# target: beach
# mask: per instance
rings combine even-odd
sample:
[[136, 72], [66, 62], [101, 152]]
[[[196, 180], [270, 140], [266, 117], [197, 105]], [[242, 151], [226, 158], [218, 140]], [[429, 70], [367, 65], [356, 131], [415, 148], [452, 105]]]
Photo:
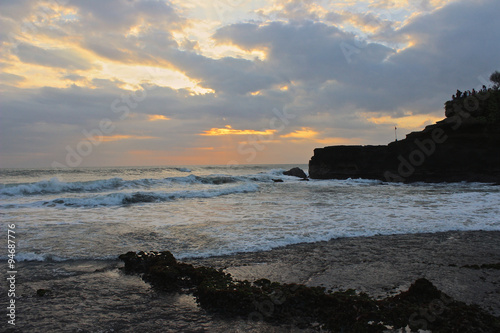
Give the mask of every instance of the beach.
[[[222, 268], [236, 279], [254, 281], [263, 277], [278, 282], [304, 284], [308, 286], [322, 286], [327, 289], [338, 290], [354, 289], [376, 298], [384, 298], [406, 290], [416, 279], [425, 277], [448, 296], [468, 304], [477, 304], [487, 312], [496, 316], [500, 316], [500, 270], [483, 265], [500, 264], [500, 231], [450, 231], [445, 232], [418, 234], [384, 235], [369, 237], [340, 238], [322, 242], [295, 244], [266, 251], [205, 258], [185, 258], [184, 263]], [[245, 318], [225, 318], [200, 308], [192, 295], [157, 291], [137, 275], [127, 275], [120, 269], [123, 265], [119, 260], [101, 261], [75, 261], [61, 262], [21, 262], [17, 270], [31, 276], [30, 282], [23, 281], [20, 273], [18, 308], [17, 331], [43, 332], [52, 331], [83, 332], [135, 332], [141, 330], [175, 332], [299, 332], [308, 330], [290, 326], [277, 326], [261, 322], [256, 323]], [[37, 295], [37, 290], [48, 290], [44, 296]]]

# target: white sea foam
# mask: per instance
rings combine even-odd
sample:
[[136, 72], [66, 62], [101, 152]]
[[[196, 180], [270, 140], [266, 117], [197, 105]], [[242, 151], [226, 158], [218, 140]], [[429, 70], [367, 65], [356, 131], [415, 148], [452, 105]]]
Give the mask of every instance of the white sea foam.
[[0, 195], [7, 196], [32, 195], [39, 194], [70, 192], [84, 192], [99, 191], [117, 188], [124, 185], [125, 182], [120, 178], [112, 178], [103, 180], [99, 180], [87, 182], [64, 182], [55, 177], [48, 180], [44, 180], [34, 183], [27, 184], [7, 185], [0, 189]]
[[72, 197], [55, 199], [47, 202], [43, 202], [43, 205], [49, 207], [61, 206], [72, 207], [85, 207], [108, 206], [124, 205], [144, 203], [149, 203], [171, 201], [180, 199], [199, 198], [209, 198], [226, 195], [254, 192], [258, 190], [258, 185], [250, 183], [231, 187], [215, 188], [211, 188], [204, 190], [198, 190], [176, 191], [172, 192], [160, 191], [119, 192], [102, 195], [86, 197]]
[[66, 260], [57, 256], [49, 254], [45, 254], [29, 252], [26, 253], [22, 252], [18, 252], [15, 257], [15, 260], [19, 262], [26, 261], [62, 261]]
[[[2, 219], [16, 225], [22, 251], [21, 260], [109, 259], [131, 250], [171, 250], [177, 257], [206, 256], [264, 250], [295, 243], [327, 240], [331, 238], [456, 230], [500, 230], [500, 187], [477, 183], [409, 184], [396, 184], [362, 179], [301, 181], [297, 178], [282, 175], [285, 169], [247, 166], [228, 168], [211, 166], [193, 168], [193, 174], [181, 174], [173, 168], [166, 171], [160, 168], [140, 169], [105, 169], [72, 171], [79, 177], [70, 178], [70, 173], [62, 174], [67, 179], [77, 179], [81, 182], [64, 182], [59, 179], [42, 180], [28, 174], [5, 179], [6, 184], [15, 184], [0, 188], [2, 203]], [[283, 179], [283, 183], [275, 184], [272, 179]], [[41, 248], [51, 255], [40, 254]], [[37, 180], [27, 184], [26, 179]]]
[[141, 189], [168, 185], [170, 183], [187, 184], [212, 184], [216, 185], [239, 182], [246, 180], [242, 177], [218, 174], [200, 177], [192, 174], [188, 176], [153, 179], [149, 178], [133, 180], [124, 180], [118, 177], [107, 179], [82, 182], [64, 182], [55, 177], [48, 180], [43, 180], [38, 182], [25, 184], [13, 184], [3, 185], [0, 189], [0, 197], [53, 194], [62, 193], [95, 192], [100, 192], [118, 189]]

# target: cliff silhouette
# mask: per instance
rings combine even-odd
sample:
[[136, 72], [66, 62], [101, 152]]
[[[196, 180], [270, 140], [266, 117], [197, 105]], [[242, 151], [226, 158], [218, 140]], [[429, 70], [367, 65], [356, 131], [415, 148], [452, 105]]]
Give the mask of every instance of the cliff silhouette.
[[445, 105], [445, 118], [435, 124], [425, 127], [422, 131], [409, 133], [405, 139], [380, 146], [333, 146], [315, 149], [314, 154], [309, 163], [309, 176], [314, 179], [339, 179], [356, 178], [375, 179], [392, 182], [459, 182], [459, 181], [500, 183], [500, 86], [499, 73], [495, 72], [490, 79], [496, 84], [489, 88], [484, 87], [479, 91], [474, 90], [464, 92], [458, 91]]

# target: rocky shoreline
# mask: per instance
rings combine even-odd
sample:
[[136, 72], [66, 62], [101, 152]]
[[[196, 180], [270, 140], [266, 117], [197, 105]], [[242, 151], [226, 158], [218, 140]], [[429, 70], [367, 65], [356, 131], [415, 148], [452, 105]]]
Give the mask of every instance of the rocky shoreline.
[[[266, 288], [267, 280], [276, 282], [283, 288], [290, 284], [325, 288], [324, 292], [342, 292], [336, 296], [347, 298], [365, 293], [366, 297], [357, 300], [369, 306], [376, 304], [388, 304], [387, 299], [405, 302], [419, 285], [432, 298], [423, 299], [424, 303], [406, 302], [406, 310], [400, 318], [410, 321], [410, 316], [414, 326], [422, 328], [427, 324], [429, 330], [434, 323], [460, 323], [461, 318], [482, 318], [483, 332], [497, 332], [490, 327], [500, 314], [500, 231], [451, 231], [438, 233], [418, 234], [382, 235], [370, 237], [342, 238], [322, 242], [297, 244], [262, 252], [243, 253], [218, 257], [184, 259], [186, 266], [205, 267], [211, 272], [230, 274], [233, 280], [261, 281], [260, 288]], [[83, 332], [157, 332], [271, 332], [317, 332], [321, 324], [317, 321], [302, 322], [307, 328], [264, 320], [276, 302], [283, 298], [274, 298], [258, 303], [257, 312], [251, 311], [252, 316], [228, 316], [197, 305], [197, 299], [188, 289], [169, 291], [153, 288], [151, 283], [143, 281], [140, 274], [125, 274], [123, 264], [118, 260], [106, 261], [20, 262], [19, 269], [23, 274], [19, 282], [17, 304], [20, 310], [13, 332], [37, 332], [60, 331]], [[447, 308], [473, 317], [464, 316], [452, 321]], [[477, 327], [469, 321], [460, 326], [475, 332]], [[316, 290], [301, 288], [304, 293]], [[406, 293], [413, 283], [413, 291]], [[363, 317], [365, 325], [370, 321]], [[320, 292], [314, 297], [322, 297]], [[423, 278], [430, 282], [419, 281]]]
[[222, 257], [190, 260], [186, 263], [178, 263], [170, 253], [129, 253], [120, 257], [125, 263], [125, 271], [142, 273], [144, 279], [159, 288], [171, 290], [188, 289], [195, 294], [201, 306], [220, 314], [248, 317], [279, 323], [293, 322], [301, 328], [321, 328], [332, 331], [353, 331], [364, 330], [379, 332], [392, 328], [430, 329], [434, 332], [453, 330], [464, 332], [486, 331], [493, 332], [500, 328], [499, 278], [500, 274], [500, 232], [448, 232], [431, 234], [377, 236], [365, 238], [348, 238], [310, 244], [298, 244], [266, 252], [248, 253]]
[[439, 289], [456, 299], [469, 304], [477, 304], [494, 315], [500, 316], [500, 270], [490, 268], [474, 269], [475, 266], [500, 263], [500, 231], [446, 231], [448, 232], [390, 235], [380, 235], [369, 237], [342, 238], [313, 243], [302, 243], [274, 249], [269, 251], [244, 253], [227, 256], [192, 259], [186, 261], [193, 264], [221, 268], [235, 278], [242, 280], [254, 280], [263, 278], [284, 283], [297, 283], [309, 286], [321, 286], [335, 290], [354, 289], [377, 298], [387, 297], [407, 289], [416, 280], [423, 277], [431, 281]]

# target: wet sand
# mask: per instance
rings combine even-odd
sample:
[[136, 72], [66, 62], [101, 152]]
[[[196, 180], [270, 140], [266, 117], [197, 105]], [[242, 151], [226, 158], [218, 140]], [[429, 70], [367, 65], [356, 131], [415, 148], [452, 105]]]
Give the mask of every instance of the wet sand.
[[422, 277], [427, 278], [439, 289], [457, 300], [470, 304], [474, 303], [493, 315], [500, 316], [500, 270], [489, 268], [472, 269], [466, 265], [500, 264], [500, 231], [473, 231], [465, 232], [453, 231], [428, 234], [413, 234], [334, 239], [324, 242], [299, 244], [257, 253], [245, 253], [229, 256], [192, 260], [186, 261], [196, 264], [223, 268], [237, 279], [252, 281], [261, 278], [267, 278], [273, 281], [304, 284], [310, 286], [322, 286], [334, 290], [354, 289], [368, 294], [376, 298], [383, 298], [407, 290], [411, 283]]

